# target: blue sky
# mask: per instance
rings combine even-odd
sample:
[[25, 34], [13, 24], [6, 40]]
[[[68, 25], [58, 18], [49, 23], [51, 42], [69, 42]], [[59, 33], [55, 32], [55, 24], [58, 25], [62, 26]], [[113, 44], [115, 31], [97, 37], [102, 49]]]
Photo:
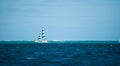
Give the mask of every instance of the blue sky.
[[116, 40], [120, 39], [120, 0], [0, 0], [0, 40], [33, 40], [37, 38], [38, 34], [40, 31], [42, 26], [46, 27], [45, 28], [46, 35], [49, 41], [50, 40]]

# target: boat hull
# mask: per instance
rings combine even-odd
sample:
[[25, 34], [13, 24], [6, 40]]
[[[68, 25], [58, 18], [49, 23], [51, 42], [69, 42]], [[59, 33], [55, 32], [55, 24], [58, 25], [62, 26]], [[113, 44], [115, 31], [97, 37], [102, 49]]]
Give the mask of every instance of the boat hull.
[[49, 41], [45, 40], [36, 40], [33, 42], [40, 43], [47, 43]]

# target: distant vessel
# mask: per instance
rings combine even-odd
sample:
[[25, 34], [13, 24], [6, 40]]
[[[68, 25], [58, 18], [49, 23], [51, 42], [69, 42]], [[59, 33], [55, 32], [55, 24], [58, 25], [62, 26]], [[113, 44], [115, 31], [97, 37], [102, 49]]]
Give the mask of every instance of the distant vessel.
[[44, 27], [42, 27], [42, 31], [40, 32], [38, 37], [35, 41], [35, 42], [40, 43], [47, 43], [48, 41], [46, 39], [45, 30], [44, 32]]

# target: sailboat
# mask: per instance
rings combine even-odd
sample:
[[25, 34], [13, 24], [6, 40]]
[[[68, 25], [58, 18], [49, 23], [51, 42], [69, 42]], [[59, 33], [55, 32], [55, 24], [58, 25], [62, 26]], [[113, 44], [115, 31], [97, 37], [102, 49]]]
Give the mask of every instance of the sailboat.
[[45, 30], [44, 32], [44, 27], [42, 27], [42, 31], [40, 32], [38, 37], [35, 41], [35, 42], [40, 43], [47, 43], [48, 41], [46, 39]]

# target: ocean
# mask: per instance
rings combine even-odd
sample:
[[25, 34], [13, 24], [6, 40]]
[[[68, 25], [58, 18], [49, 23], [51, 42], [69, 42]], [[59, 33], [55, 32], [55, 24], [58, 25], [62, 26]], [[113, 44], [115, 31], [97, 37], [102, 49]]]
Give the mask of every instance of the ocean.
[[0, 41], [0, 66], [120, 66], [120, 43], [117, 41], [51, 41], [48, 43], [37, 43], [30, 41]]

